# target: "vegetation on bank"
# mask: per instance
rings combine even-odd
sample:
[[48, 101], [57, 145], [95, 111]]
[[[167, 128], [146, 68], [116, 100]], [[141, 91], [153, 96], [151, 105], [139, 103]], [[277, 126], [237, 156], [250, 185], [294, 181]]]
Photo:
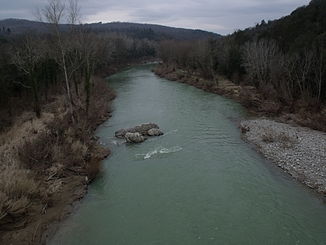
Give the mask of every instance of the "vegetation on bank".
[[278, 114], [282, 112], [295, 113], [301, 113], [303, 117], [308, 112], [311, 123], [310, 127], [326, 131], [326, 116], [323, 110], [326, 100], [326, 2], [322, 0], [313, 0], [309, 5], [297, 9], [290, 15], [276, 21], [262, 22], [255, 27], [240, 31], [219, 39], [203, 41], [164, 41], [160, 43], [159, 54], [165, 65], [165, 70], [174, 72], [179, 69], [191, 74], [205, 79], [205, 86], [208, 91], [212, 87], [217, 86], [221, 75], [230, 79], [236, 84], [243, 84], [255, 87], [262, 97], [262, 101], [270, 101], [274, 103], [273, 113]]
[[[24, 112], [14, 123], [12, 127], [1, 134], [0, 159], [0, 242], [5, 243], [10, 240], [13, 244], [21, 244], [22, 239], [33, 240], [31, 236], [35, 231], [39, 236], [49, 223], [59, 220], [65, 213], [64, 204], [69, 205], [72, 200], [81, 196], [74, 197], [78, 191], [83, 192], [84, 186], [94, 178], [100, 169], [100, 161], [109, 154], [108, 150], [103, 148], [97, 144], [97, 140], [93, 135], [96, 126], [108, 117], [110, 112], [110, 106], [109, 101], [113, 99], [115, 95], [107, 86], [106, 81], [98, 78], [90, 94], [98, 99], [92, 100], [89, 106], [89, 112], [86, 116], [84, 109], [85, 101], [74, 108], [74, 116], [79, 119], [73, 124], [69, 110], [69, 106], [65, 97], [59, 93], [49, 95], [52, 102], [42, 106], [42, 115], [38, 118], [30, 111]], [[85, 98], [86, 94], [82, 92], [79, 96]], [[61, 198], [66, 195], [70, 195], [69, 199]], [[73, 100], [78, 99], [73, 92]]]
[[[135, 60], [145, 59], [155, 55], [155, 43], [145, 39], [130, 38], [120, 34], [96, 33], [78, 25], [80, 17], [77, 0], [70, 0], [65, 3], [59, 0], [50, 0], [46, 6], [39, 11], [41, 18], [49, 29], [48, 33], [33, 33], [18, 35], [0, 33], [0, 203], [0, 243], [23, 244], [39, 244], [48, 224], [60, 220], [67, 211], [65, 207], [78, 198], [87, 184], [95, 177], [100, 167], [100, 161], [110, 152], [99, 146], [93, 134], [96, 127], [110, 116], [110, 101], [115, 97], [114, 92], [107, 87], [106, 81], [98, 76], [106, 75], [116, 67], [121, 67]], [[60, 22], [67, 22], [71, 24], [69, 30], [61, 31]]]
[[[89, 95], [93, 83], [92, 76], [112, 66], [119, 66], [132, 60], [155, 56], [155, 43], [145, 38], [139, 39], [112, 33], [96, 33], [79, 24], [79, 8], [76, 0], [71, 0], [66, 5], [58, 0], [51, 0], [47, 6], [39, 11], [40, 18], [48, 29], [47, 33], [38, 32], [19, 35], [6, 35], [0, 36], [0, 109], [4, 109], [1, 114], [0, 129], [6, 126], [14, 114], [20, 113], [19, 108], [14, 108], [22, 100], [32, 100], [35, 113], [40, 116], [40, 105], [47, 102], [48, 92], [62, 86], [65, 88], [72, 116], [75, 102], [71, 98], [72, 91], [76, 93], [78, 98], [81, 89]], [[62, 31], [61, 22], [69, 22], [69, 29]], [[86, 107], [91, 99], [87, 96]], [[30, 106], [28, 102], [24, 109]]]

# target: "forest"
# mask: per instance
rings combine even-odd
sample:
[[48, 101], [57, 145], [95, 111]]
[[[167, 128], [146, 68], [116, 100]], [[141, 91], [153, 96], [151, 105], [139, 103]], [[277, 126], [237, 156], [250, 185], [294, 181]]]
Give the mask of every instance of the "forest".
[[236, 31], [232, 34], [216, 39], [210, 39], [206, 41], [164, 41], [160, 43], [159, 52], [161, 58], [166, 65], [188, 71], [189, 73], [198, 75], [212, 81], [212, 85], [217, 84], [221, 75], [235, 83], [253, 86], [259, 90], [265, 100], [272, 100], [286, 108], [291, 112], [304, 108], [308, 110], [320, 111], [322, 106], [326, 101], [326, 2], [322, 0], [312, 0], [309, 5], [298, 8], [290, 15], [274, 21], [262, 21], [254, 27]]
[[[44, 13], [49, 29], [48, 33], [10, 34], [7, 28], [3, 28], [4, 32], [0, 37], [0, 90], [1, 96], [0, 100], [1, 116], [0, 129], [10, 125], [10, 119], [19, 114], [22, 110], [29, 109], [31, 105], [39, 117], [41, 113], [41, 105], [46, 103], [50, 93], [59, 89], [64, 89], [73, 112], [72, 93], [79, 95], [81, 89], [86, 93], [88, 101], [93, 78], [97, 74], [110, 73], [109, 69], [120, 67], [133, 61], [155, 57], [157, 44], [145, 38], [133, 38], [119, 33], [97, 33], [77, 24], [75, 17], [70, 17], [71, 25], [69, 30], [61, 31], [60, 26], [61, 16], [53, 16], [49, 13]], [[18, 103], [23, 101], [32, 101], [32, 103]], [[53, 6], [53, 8], [63, 8], [63, 6]]]

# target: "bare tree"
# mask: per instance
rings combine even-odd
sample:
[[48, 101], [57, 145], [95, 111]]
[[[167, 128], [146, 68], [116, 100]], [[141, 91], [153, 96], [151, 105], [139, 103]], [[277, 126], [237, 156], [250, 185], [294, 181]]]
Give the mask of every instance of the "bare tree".
[[314, 80], [317, 90], [317, 98], [318, 102], [320, 102], [322, 93], [322, 90], [324, 78], [325, 65], [324, 56], [324, 52], [322, 51], [317, 54], [315, 52], [314, 58], [315, 56], [314, 73]]
[[[68, 71], [67, 56], [68, 51], [67, 50], [67, 46], [63, 39], [63, 36], [60, 29], [60, 23], [64, 20], [66, 7], [65, 3], [60, 0], [49, 0], [47, 5], [42, 9], [41, 13], [45, 20], [50, 24], [53, 29], [53, 32], [56, 38], [56, 45], [58, 49], [59, 58], [58, 60], [64, 74], [65, 81], [70, 112], [72, 116], [74, 122], [73, 109], [73, 102], [72, 95], [70, 87], [70, 78], [71, 76]], [[76, 0], [71, 0], [69, 3], [67, 18], [71, 24], [75, 24], [79, 17], [78, 16], [79, 12], [78, 3]]]
[[314, 58], [314, 54], [310, 51], [309, 50], [305, 50], [302, 55], [296, 54], [292, 55], [290, 59], [292, 63], [291, 66], [292, 66], [291, 73], [289, 75], [294, 81], [298, 88], [300, 93], [300, 97], [304, 97], [306, 98], [311, 96], [310, 92], [309, 87], [310, 86], [308, 81], [309, 79], [309, 74], [311, 71], [313, 63]]
[[34, 100], [34, 110], [37, 116], [40, 117], [41, 113], [39, 93], [39, 86], [37, 78], [38, 72], [38, 66], [44, 56], [44, 51], [42, 48], [42, 41], [31, 36], [27, 36], [20, 48], [17, 48], [14, 56], [13, 57], [13, 61], [16, 66], [28, 77], [28, 82], [16, 81], [14, 82], [18, 84], [25, 88], [32, 89], [33, 96]]
[[100, 56], [99, 51], [99, 49], [100, 51], [102, 46], [101, 44], [103, 43], [96, 35], [89, 32], [85, 30], [85, 31], [81, 32], [80, 34], [81, 48], [82, 66], [84, 77], [84, 87], [86, 95], [86, 110], [87, 114], [89, 109], [92, 80], [92, 75], [93, 75], [97, 60], [97, 57]]
[[260, 87], [270, 82], [270, 68], [271, 64], [279, 52], [279, 50], [275, 42], [271, 41], [263, 40], [259, 40], [261, 41], [256, 41], [245, 44], [244, 49], [244, 57], [245, 61], [244, 66], [251, 80], [255, 82], [258, 87]]
[[78, 0], [69, 0], [68, 9], [67, 18], [67, 22], [72, 25], [80, 24], [81, 19], [79, 3]]

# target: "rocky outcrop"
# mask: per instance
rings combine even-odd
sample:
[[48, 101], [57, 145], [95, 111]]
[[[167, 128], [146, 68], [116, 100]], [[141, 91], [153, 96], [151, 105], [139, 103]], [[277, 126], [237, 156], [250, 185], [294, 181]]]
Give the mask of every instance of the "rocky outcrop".
[[153, 123], [149, 123], [145, 124], [142, 124], [138, 126], [132, 127], [134, 128], [125, 129], [121, 129], [115, 132], [115, 135], [117, 138], [126, 139], [126, 142], [131, 143], [140, 143], [146, 140], [148, 135], [149, 136], [160, 136], [164, 133], [160, 130], [158, 125]]
[[138, 132], [134, 133], [129, 133], [129, 132], [125, 134], [125, 138], [127, 143], [141, 143], [145, 141], [147, 139], [139, 133]]
[[163, 133], [160, 129], [156, 128], [151, 128], [153, 129], [148, 130], [147, 134], [150, 136], [159, 136], [163, 135]]
[[141, 134], [145, 136], [148, 136], [148, 131], [152, 129], [159, 129], [159, 126], [157, 124], [151, 123], [147, 123], [149, 124], [142, 124], [139, 126], [134, 127], [133, 129], [135, 132], [139, 132]]
[[128, 131], [124, 129], [121, 129], [115, 132], [115, 137], [122, 139], [123, 139]]

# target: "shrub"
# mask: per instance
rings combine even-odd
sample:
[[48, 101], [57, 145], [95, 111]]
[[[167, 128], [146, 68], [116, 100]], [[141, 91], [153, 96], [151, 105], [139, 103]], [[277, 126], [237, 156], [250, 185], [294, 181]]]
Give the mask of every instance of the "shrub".
[[262, 134], [262, 138], [263, 142], [267, 143], [271, 143], [275, 142], [276, 138], [275, 132], [271, 131], [273, 130], [269, 130], [267, 131]]
[[285, 132], [276, 133], [275, 131], [271, 129], [267, 129], [262, 135], [262, 141], [266, 143], [271, 143], [275, 142], [280, 143], [283, 148], [292, 148], [297, 143], [297, 139], [296, 136], [290, 136], [289, 133]]
[[95, 83], [93, 88], [89, 114], [86, 113], [83, 103], [76, 107], [74, 114], [77, 120], [73, 125], [72, 118], [67, 112], [61, 96], [47, 107], [52, 113], [44, 111], [42, 118], [19, 121], [5, 134], [0, 135], [0, 230], [18, 228], [23, 225], [31, 210], [46, 203], [46, 207], [50, 207], [52, 197], [62, 186], [63, 182], [61, 178], [77, 175], [87, 175], [89, 180], [94, 179], [100, 169], [101, 160], [110, 153], [96, 144], [96, 138], [92, 137], [95, 126], [107, 118], [109, 111], [109, 101], [115, 97], [114, 92], [108, 89], [104, 79]]
[[51, 137], [48, 132], [43, 132], [35, 139], [27, 139], [23, 145], [19, 147], [19, 151], [18, 154], [20, 162], [28, 169], [40, 169], [40, 168], [44, 169], [52, 164], [52, 160], [53, 146], [55, 138]]
[[245, 134], [250, 131], [250, 128], [249, 127], [244, 125], [240, 125], [240, 129], [242, 134]]
[[34, 198], [39, 198], [41, 195], [39, 184], [35, 179], [31, 171], [20, 167], [14, 158], [9, 154], [2, 154], [0, 157], [0, 231], [6, 224], [6, 229], [11, 229], [7, 225], [21, 220], [23, 219], [28, 210], [28, 209]]

